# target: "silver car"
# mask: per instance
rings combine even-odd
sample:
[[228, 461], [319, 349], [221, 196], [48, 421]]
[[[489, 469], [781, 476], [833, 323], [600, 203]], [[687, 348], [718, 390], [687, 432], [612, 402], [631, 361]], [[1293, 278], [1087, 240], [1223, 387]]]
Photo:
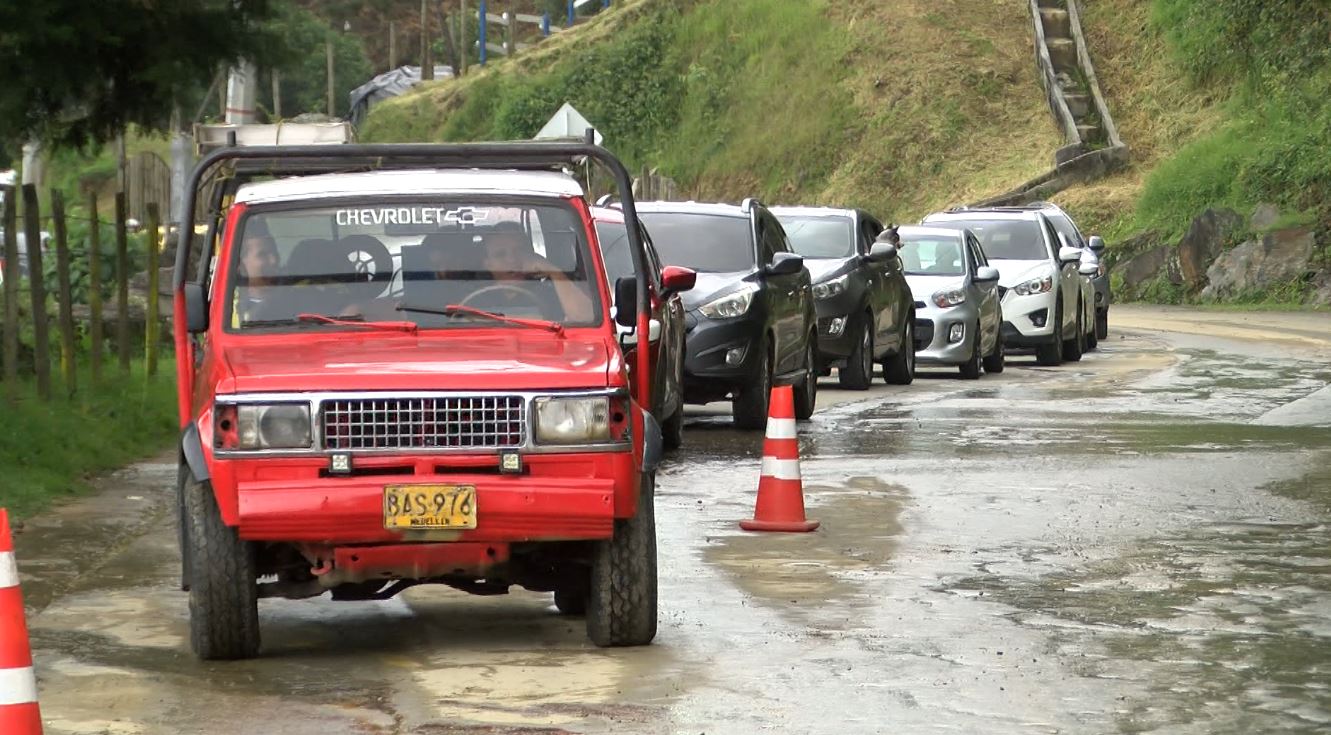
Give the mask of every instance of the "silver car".
[[902, 226], [898, 231], [901, 241], [899, 252], [908, 282], [915, 298], [916, 314], [915, 332], [917, 363], [958, 366], [964, 379], [978, 379], [982, 372], [1001, 373], [1005, 364], [1005, 351], [1001, 327], [1003, 320], [998, 289], [999, 271], [989, 264], [980, 243], [970, 230], [923, 226]]

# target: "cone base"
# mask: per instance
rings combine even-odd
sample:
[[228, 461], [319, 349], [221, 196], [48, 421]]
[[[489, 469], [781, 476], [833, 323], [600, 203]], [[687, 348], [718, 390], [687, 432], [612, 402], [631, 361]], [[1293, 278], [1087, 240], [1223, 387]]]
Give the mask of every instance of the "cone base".
[[791, 532], [795, 533], [810, 532], [818, 528], [821, 522], [815, 520], [795, 521], [766, 521], [754, 519], [740, 521], [739, 525], [743, 530], [765, 532]]

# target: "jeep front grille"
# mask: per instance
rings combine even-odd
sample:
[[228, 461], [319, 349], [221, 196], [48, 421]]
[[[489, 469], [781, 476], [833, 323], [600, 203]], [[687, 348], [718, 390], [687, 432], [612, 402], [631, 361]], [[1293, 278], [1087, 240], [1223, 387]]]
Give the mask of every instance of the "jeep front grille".
[[526, 435], [527, 401], [522, 396], [450, 396], [415, 398], [382, 398], [327, 399], [321, 404], [320, 417], [324, 448], [330, 450], [469, 448], [490, 449], [520, 447]]

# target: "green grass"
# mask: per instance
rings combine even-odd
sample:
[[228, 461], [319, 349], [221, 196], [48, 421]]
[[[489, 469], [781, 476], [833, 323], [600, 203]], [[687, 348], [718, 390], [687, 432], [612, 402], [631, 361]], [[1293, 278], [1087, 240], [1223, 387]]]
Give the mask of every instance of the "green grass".
[[[73, 399], [57, 398], [48, 403], [38, 399], [31, 381], [21, 383], [17, 407], [0, 399], [0, 504], [18, 518], [29, 516], [64, 498], [72, 497], [88, 490], [90, 477], [167, 450], [178, 433], [173, 362], [168, 358], [160, 362], [158, 375], [148, 380], [139, 361], [127, 377], [112, 360], [104, 366], [103, 384], [90, 391], [91, 379], [86, 367], [79, 376], [80, 394]], [[57, 370], [53, 385], [64, 386]], [[0, 395], [7, 387], [0, 383]]]

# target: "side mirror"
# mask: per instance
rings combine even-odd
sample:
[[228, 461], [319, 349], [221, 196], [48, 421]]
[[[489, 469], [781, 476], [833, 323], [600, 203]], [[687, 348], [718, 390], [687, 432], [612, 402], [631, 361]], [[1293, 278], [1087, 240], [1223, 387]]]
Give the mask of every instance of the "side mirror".
[[1066, 264], [1077, 263], [1081, 260], [1082, 254], [1082, 250], [1078, 248], [1068, 247], [1064, 246], [1059, 249], [1058, 257], [1061, 264]]
[[208, 306], [204, 297], [203, 285], [197, 283], [184, 283], [183, 290], [185, 305], [187, 331], [195, 334], [208, 331]]
[[1084, 276], [1093, 277], [1097, 275], [1099, 271], [1099, 265], [1096, 263], [1082, 263], [1079, 267], [1079, 273]]
[[1098, 255], [1102, 254], [1106, 248], [1103, 238], [1097, 235], [1094, 235], [1089, 237], [1088, 241], [1089, 247], [1092, 251]]
[[868, 255], [868, 260], [872, 262], [879, 263], [887, 262], [898, 256], [898, 250], [896, 246], [890, 243], [884, 242], [875, 242], [872, 246]]
[[995, 268], [991, 266], [982, 266], [977, 269], [973, 280], [977, 283], [986, 283], [998, 281], [1000, 277], [999, 271]]
[[664, 290], [671, 293], [678, 293], [688, 291], [695, 287], [697, 274], [691, 269], [678, 266], [664, 266], [661, 272], [662, 285]]
[[616, 311], [615, 320], [617, 324], [627, 327], [634, 327], [637, 322], [637, 286], [635, 277], [630, 276], [619, 278], [615, 284], [615, 299]]
[[804, 268], [803, 257], [794, 253], [780, 252], [775, 254], [772, 261], [765, 269], [766, 276], [785, 276], [798, 274]]

